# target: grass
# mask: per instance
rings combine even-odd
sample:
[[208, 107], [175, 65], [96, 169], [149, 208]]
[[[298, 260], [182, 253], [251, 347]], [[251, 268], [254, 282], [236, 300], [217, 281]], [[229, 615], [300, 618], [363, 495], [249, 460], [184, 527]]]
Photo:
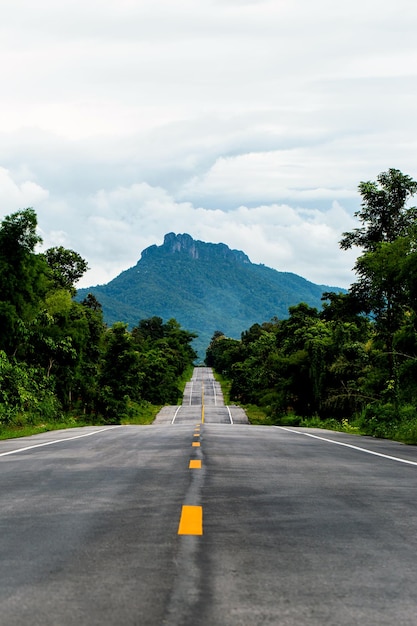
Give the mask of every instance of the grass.
[[[0, 425], [0, 440], [12, 439], [30, 436], [51, 431], [95, 425], [98, 426], [107, 424], [101, 419], [98, 420], [88, 419], [88, 416], [80, 416], [72, 414], [55, 421], [55, 420], [48, 421], [44, 420], [40, 423], [36, 424], [24, 423], [22, 418], [23, 423], [15, 424]], [[128, 414], [121, 418], [120, 424], [125, 425], [146, 425], [151, 424], [154, 420], [161, 407], [145, 402], [140, 404], [132, 402], [128, 409]]]
[[318, 417], [314, 417], [310, 418], [302, 418], [300, 422], [300, 426], [311, 428], [318, 428], [336, 431], [339, 432], [344, 432], [350, 434], [362, 435], [367, 434], [365, 431], [355, 424], [350, 423], [346, 418], [342, 419], [341, 422], [335, 419], [327, 419], [323, 420]]
[[141, 404], [134, 403], [129, 412], [129, 415], [122, 418], [120, 423], [123, 425], [147, 425], [151, 424], [154, 420], [157, 414], [162, 407], [145, 402]]
[[248, 417], [250, 424], [257, 425], [264, 425], [268, 426], [276, 424], [266, 413], [262, 408], [256, 405], [248, 404], [250, 405], [242, 405], [242, 407], [245, 411]]
[[[248, 417], [250, 423], [256, 425], [273, 425], [274, 422], [268, 417], [266, 413], [261, 407], [254, 405], [238, 405], [244, 409]], [[230, 397], [231, 381], [224, 378], [220, 374], [213, 370], [214, 377], [220, 384], [222, 391], [225, 405], [238, 404], [234, 401], [231, 401]]]
[[178, 382], [178, 388], [181, 393], [178, 399], [182, 401], [182, 397], [185, 389], [186, 383], [190, 381], [192, 377], [194, 368], [194, 365], [191, 364], [184, 372]]
[[50, 431], [72, 428], [85, 426], [90, 424], [86, 423], [84, 420], [78, 421], [73, 418], [61, 421], [45, 422], [35, 425], [0, 425], [0, 440], [25, 437]]
[[226, 379], [222, 377], [222, 375], [213, 370], [213, 374], [216, 381], [220, 383], [221, 388], [223, 395], [225, 405], [227, 405], [231, 404], [230, 397], [230, 395], [231, 381]]

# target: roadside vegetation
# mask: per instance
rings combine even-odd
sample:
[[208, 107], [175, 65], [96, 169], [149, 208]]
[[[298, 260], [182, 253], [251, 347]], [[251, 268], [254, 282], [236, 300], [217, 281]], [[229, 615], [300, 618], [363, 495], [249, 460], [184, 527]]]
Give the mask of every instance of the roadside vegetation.
[[41, 240], [37, 233], [37, 216], [30, 207], [6, 217], [0, 225], [0, 438], [7, 438], [37, 433], [58, 428], [80, 426], [89, 424], [150, 423], [162, 405], [176, 402], [182, 395], [182, 388], [196, 355], [191, 343], [195, 335], [181, 328], [175, 318], [165, 322], [158, 317], [141, 320], [131, 331], [123, 321], [108, 327], [104, 325], [101, 304], [90, 294], [81, 302], [75, 301], [75, 284], [87, 269], [87, 263], [76, 252], [59, 247], [37, 254], [36, 249]]
[[242, 333], [240, 340], [225, 337], [220, 330], [214, 333], [206, 354], [206, 364], [213, 367], [230, 385], [230, 399], [246, 407], [251, 423], [298, 425], [331, 428], [347, 432], [389, 438], [408, 443], [417, 443], [417, 209], [407, 204], [417, 190], [417, 182], [397, 170], [391, 169], [380, 174], [375, 182], [361, 182], [359, 188], [362, 198], [361, 208], [355, 213], [359, 226], [350, 232], [343, 233], [340, 245], [342, 249], [357, 248], [359, 253], [355, 266], [356, 279], [347, 293], [324, 293], [321, 311], [304, 303], [290, 307], [288, 319], [274, 319], [255, 324]]

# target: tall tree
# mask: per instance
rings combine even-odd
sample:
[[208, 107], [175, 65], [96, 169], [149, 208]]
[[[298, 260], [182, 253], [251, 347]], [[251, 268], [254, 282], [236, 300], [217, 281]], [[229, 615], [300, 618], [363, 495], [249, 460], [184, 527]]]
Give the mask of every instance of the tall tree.
[[363, 199], [361, 209], [354, 214], [361, 221], [362, 225], [350, 232], [344, 233], [340, 245], [343, 250], [357, 246], [363, 249], [356, 262], [355, 269], [358, 279], [351, 287], [350, 292], [357, 301], [362, 311], [373, 316], [378, 334], [383, 343], [388, 360], [388, 373], [389, 387], [392, 391], [392, 397], [396, 401], [398, 390], [397, 362], [394, 350], [394, 335], [403, 321], [405, 312], [410, 307], [409, 290], [402, 267], [408, 257], [415, 254], [415, 238], [417, 214], [417, 208], [408, 206], [408, 201], [417, 191], [417, 181], [395, 169], [380, 173], [376, 182], [360, 182], [359, 189]]
[[417, 191], [417, 181], [397, 170], [392, 168], [379, 174], [376, 182], [370, 181], [360, 183], [358, 188], [362, 198], [361, 209], [354, 214], [363, 225], [351, 231], [343, 233], [343, 237], [340, 243], [341, 249], [349, 249], [355, 246], [362, 248], [364, 252], [374, 251], [381, 242], [391, 243], [399, 237], [407, 236], [417, 217], [417, 207], [407, 207], [407, 202]]
[[47, 263], [50, 268], [53, 282], [56, 288], [66, 289], [75, 295], [75, 284], [84, 274], [88, 268], [87, 262], [75, 251], [60, 246], [47, 249], [44, 255]]
[[24, 341], [27, 334], [27, 324], [31, 322], [38, 313], [39, 305], [48, 288], [47, 269], [45, 262], [39, 255], [35, 254], [35, 246], [42, 241], [36, 231], [37, 227], [37, 219], [35, 211], [31, 208], [27, 208], [4, 218], [0, 227], [0, 348], [4, 350], [9, 354], [15, 354]]

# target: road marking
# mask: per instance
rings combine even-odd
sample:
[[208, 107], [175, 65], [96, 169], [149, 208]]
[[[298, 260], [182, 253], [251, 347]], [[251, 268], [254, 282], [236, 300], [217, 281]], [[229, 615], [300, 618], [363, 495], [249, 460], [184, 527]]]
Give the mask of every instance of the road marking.
[[202, 520], [203, 514], [201, 506], [195, 506], [183, 505], [181, 515], [178, 531], [178, 535], [203, 535]]
[[200, 447], [200, 442], [192, 442], [192, 447]]
[[200, 434], [198, 433], [196, 433], [192, 436], [196, 437], [200, 437]]
[[200, 460], [190, 460], [189, 463], [189, 469], [200, 469], [202, 466], [202, 461]]
[[95, 431], [84, 434], [66, 438], [53, 440], [48, 442], [43, 443], [25, 447], [2, 453], [0, 453], [0, 457], [15, 454], [26, 451], [55, 444], [91, 436], [97, 434], [116, 428], [121, 427], [118, 425], [116, 426], [111, 426]]
[[303, 435], [337, 445], [353, 449], [372, 455], [384, 458], [406, 464], [410, 465], [417, 466], [417, 462], [404, 459], [388, 455], [357, 446], [333, 440], [323, 437], [300, 431], [296, 431], [292, 429], [280, 426], [275, 427], [297, 434]]
[[173, 418], [171, 422], [171, 424], [174, 424], [176, 418], [179, 411], [181, 407], [181, 404], [176, 410]]
[[229, 406], [226, 406], [226, 407], [228, 411], [230, 421], [230, 425], [231, 423], [233, 426], [233, 421], [231, 413]]

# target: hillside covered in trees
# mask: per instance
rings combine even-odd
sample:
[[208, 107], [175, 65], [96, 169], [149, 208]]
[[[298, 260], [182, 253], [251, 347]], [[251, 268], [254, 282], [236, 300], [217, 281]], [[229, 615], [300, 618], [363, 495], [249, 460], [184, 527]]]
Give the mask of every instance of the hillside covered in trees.
[[362, 198], [361, 208], [355, 214], [359, 223], [358, 228], [343, 234], [340, 245], [343, 250], [356, 246], [360, 252], [355, 265], [356, 279], [347, 294], [326, 293], [321, 309], [302, 303], [289, 308], [289, 318], [282, 320], [260, 321], [242, 333], [240, 340], [229, 338], [219, 331], [214, 334], [206, 355], [206, 363], [231, 381], [231, 400], [261, 406], [271, 423], [323, 425], [417, 444], [417, 208], [408, 206], [409, 199], [417, 192], [417, 182], [394, 168], [380, 174], [375, 182], [361, 182], [359, 188]]
[[122, 320], [109, 327], [104, 323], [101, 305], [90, 293], [80, 303], [74, 300], [76, 282], [86, 270], [87, 264], [76, 252], [59, 247], [50, 249], [40, 255], [34, 251], [40, 240], [36, 232], [37, 218], [33, 209], [25, 209], [4, 218], [0, 230], [0, 427], [31, 425], [77, 417], [87, 423], [119, 423], [124, 419], [133, 419], [146, 403], [157, 405], [176, 402], [181, 393], [178, 387], [178, 381], [197, 356], [191, 346], [194, 335], [185, 330], [173, 319], [164, 322], [156, 316], [142, 320], [130, 331]]
[[303, 301], [312, 306], [320, 306], [322, 293], [336, 288], [314, 284], [293, 273], [276, 271], [263, 265], [253, 264], [242, 251], [232, 250], [225, 244], [215, 244], [194, 240], [190, 235], [169, 233], [165, 236], [163, 246], [154, 245], [144, 250], [136, 266], [128, 269], [107, 284], [78, 290], [78, 299], [82, 299], [90, 292], [102, 303], [104, 319], [108, 325], [123, 319], [133, 328], [141, 318], [147, 318], [155, 315], [165, 319], [175, 318], [184, 327], [197, 334], [194, 346], [202, 361], [206, 349], [215, 330], [220, 328], [230, 337], [239, 338], [243, 329], [258, 321], [260, 313], [266, 319], [287, 317], [289, 307]]

